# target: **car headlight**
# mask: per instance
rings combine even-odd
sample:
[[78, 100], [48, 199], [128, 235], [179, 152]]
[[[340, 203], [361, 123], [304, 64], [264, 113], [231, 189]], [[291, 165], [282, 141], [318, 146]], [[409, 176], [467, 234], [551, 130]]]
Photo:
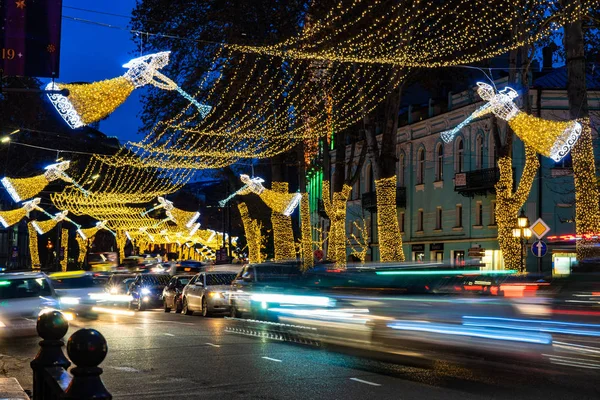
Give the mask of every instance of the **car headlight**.
[[209, 295], [211, 297], [219, 297], [224, 299], [225, 297], [224, 293], [220, 292], [210, 292]]
[[113, 287], [110, 289], [110, 293], [113, 294], [117, 294], [119, 290], [118, 289], [117, 287]]
[[80, 303], [80, 299], [75, 297], [61, 297], [60, 300], [61, 304], [70, 305], [76, 305]]
[[147, 288], [142, 288], [141, 290], [141, 294], [146, 295], [150, 294], [150, 290]]

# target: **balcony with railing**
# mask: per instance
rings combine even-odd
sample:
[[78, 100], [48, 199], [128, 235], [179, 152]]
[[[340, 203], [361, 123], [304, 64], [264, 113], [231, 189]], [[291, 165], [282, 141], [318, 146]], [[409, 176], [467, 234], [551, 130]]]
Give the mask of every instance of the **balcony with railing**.
[[[371, 192], [363, 193], [361, 199], [363, 209], [372, 212], [377, 212], [377, 208], [376, 191]], [[406, 208], [406, 187], [396, 187], [396, 204], [397, 208]]]
[[486, 195], [489, 193], [495, 193], [495, 186], [500, 177], [500, 172], [498, 168], [488, 168], [486, 169], [482, 169], [466, 172], [456, 173], [454, 178], [455, 186], [455, 191], [466, 197], [472, 197], [476, 195]]

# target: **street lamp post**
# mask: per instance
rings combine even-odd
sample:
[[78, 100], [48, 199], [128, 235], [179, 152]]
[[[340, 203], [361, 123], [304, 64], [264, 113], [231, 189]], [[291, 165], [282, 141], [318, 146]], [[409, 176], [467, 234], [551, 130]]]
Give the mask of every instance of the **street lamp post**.
[[528, 228], [530, 224], [528, 219], [523, 210], [521, 210], [520, 214], [517, 219], [517, 227], [513, 228], [512, 233], [514, 238], [520, 238], [521, 250], [521, 259], [520, 268], [521, 272], [524, 271], [525, 246], [528, 242], [528, 240], [532, 235], [532, 231]]

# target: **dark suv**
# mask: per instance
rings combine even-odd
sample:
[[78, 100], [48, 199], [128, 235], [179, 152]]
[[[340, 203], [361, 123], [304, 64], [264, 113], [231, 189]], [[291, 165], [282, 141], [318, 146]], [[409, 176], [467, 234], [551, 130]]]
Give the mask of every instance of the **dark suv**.
[[138, 274], [130, 285], [128, 293], [132, 298], [129, 304], [129, 309], [137, 308], [140, 312], [148, 308], [158, 308], [163, 306], [162, 294], [165, 286], [169, 284], [170, 276], [161, 274]]

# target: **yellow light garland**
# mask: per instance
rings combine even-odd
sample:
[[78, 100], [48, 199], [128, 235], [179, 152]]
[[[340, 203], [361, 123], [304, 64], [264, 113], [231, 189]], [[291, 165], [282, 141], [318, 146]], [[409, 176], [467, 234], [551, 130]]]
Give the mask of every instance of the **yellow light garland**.
[[51, 230], [56, 226], [57, 222], [55, 219], [48, 219], [50, 220], [40, 221], [32, 221], [31, 223], [39, 234], [42, 235], [47, 233]]
[[351, 186], [344, 184], [342, 191], [333, 193], [332, 199], [330, 198], [331, 194], [330, 185], [329, 181], [324, 180], [322, 184], [323, 202], [326, 213], [330, 220], [330, 228], [328, 238], [328, 247], [327, 258], [334, 262], [337, 267], [345, 267], [347, 262], [346, 257], [346, 214], [347, 204], [352, 188]]
[[34, 227], [29, 223], [28, 223], [29, 247], [30, 254], [31, 260], [31, 266], [33, 270], [41, 266], [39, 257], [38, 242], [38, 236], [36, 231]]
[[86, 125], [93, 122], [98, 121], [106, 117], [110, 114], [126, 100], [136, 87], [129, 80], [122, 76], [116, 78], [85, 84], [55, 84], [59, 90], [66, 89], [70, 92], [68, 98], [80, 117], [82, 122]]
[[262, 240], [261, 227], [257, 220], [250, 218], [248, 209], [246, 203], [239, 203], [238, 206], [244, 227], [248, 251], [248, 257], [249, 263], [261, 263], [263, 259], [261, 251], [262, 247]]
[[76, 235], [76, 240], [78, 244], [79, 249], [77, 263], [78, 261], [79, 266], [82, 266], [85, 261], [86, 256], [88, 239], [84, 239], [79, 236], [80, 235]]
[[[296, 59], [329, 60], [352, 63], [385, 63], [413, 67], [437, 67], [472, 63], [499, 55], [545, 37], [568, 22], [579, 19], [590, 9], [598, 9], [598, 0], [584, 0], [580, 2], [566, 2], [563, 7], [558, 0], [514, 0], [492, 4], [486, 0], [467, 0], [447, 2], [428, 1], [391, 3], [381, 0], [341, 0], [324, 18], [312, 20], [299, 35], [270, 46], [246, 46], [231, 44], [226, 47], [240, 51]], [[537, 26], [537, 32], [525, 31], [524, 35], [514, 35], [514, 27]], [[550, 10], [557, 10], [554, 15]]]
[[[583, 127], [581, 135], [578, 141], [573, 148], [572, 153], [573, 166], [575, 190], [575, 220], [576, 234], [580, 235], [591, 234], [597, 234], [600, 230], [600, 212], [599, 205], [600, 198], [598, 190], [594, 154], [592, 140], [591, 128], [589, 119], [583, 119], [579, 121]], [[577, 242], [576, 247], [578, 261], [591, 257], [598, 257], [598, 240], [583, 239]]]
[[68, 245], [69, 233], [68, 229], [62, 229], [61, 238], [61, 246], [63, 250], [63, 258], [60, 262], [62, 272], [66, 272], [67, 271], [68, 263]]
[[302, 236], [301, 239], [303, 266], [304, 270], [308, 270], [314, 266], [314, 261], [312, 241], [312, 229], [310, 213], [309, 193], [302, 193], [302, 196], [300, 205], [301, 231]]
[[22, 208], [17, 209], [5, 211], [0, 211], [0, 223], [6, 228], [15, 224], [19, 222], [23, 218], [27, 215], [27, 211]]
[[360, 227], [356, 221], [353, 222], [354, 227], [357, 229], [358, 235], [352, 233], [351, 237], [356, 244], [358, 245], [359, 249], [355, 249], [351, 242], [350, 243], [352, 250], [352, 255], [356, 256], [363, 264], [366, 260], [367, 255], [369, 248], [369, 235], [367, 223], [363, 217]]
[[539, 161], [535, 151], [532, 147], [525, 145], [525, 162], [517, 190], [512, 194], [513, 182], [512, 157], [501, 157], [498, 161], [498, 166], [500, 173], [500, 177], [496, 187], [496, 220], [498, 227], [498, 242], [503, 256], [505, 269], [521, 271], [521, 261], [522, 253], [519, 240], [512, 235], [512, 230], [517, 224], [517, 216], [519, 211], [526, 201], [528, 197], [539, 166]]
[[396, 204], [396, 175], [391, 177], [375, 180], [377, 205], [377, 218], [380, 254], [380, 258], [382, 262], [399, 261], [405, 261], [402, 245], [402, 239], [398, 223]]
[[45, 174], [40, 175], [28, 178], [8, 178], [6, 177], [2, 179], [2, 183], [10, 194], [13, 199], [18, 202], [24, 200], [30, 199], [40, 193], [48, 184], [48, 180]]
[[[296, 259], [296, 252], [295, 248], [291, 217], [284, 215], [276, 209], [272, 208], [265, 199], [264, 194], [267, 190], [265, 190], [260, 196], [272, 210], [271, 219], [273, 229], [274, 251], [274, 257], [275, 261], [279, 261]], [[283, 194], [288, 195], [288, 182], [272, 182], [272, 188], [271, 192], [274, 194]], [[285, 205], [278, 209], [285, 210]], [[279, 202], [275, 202], [276, 206]]]

